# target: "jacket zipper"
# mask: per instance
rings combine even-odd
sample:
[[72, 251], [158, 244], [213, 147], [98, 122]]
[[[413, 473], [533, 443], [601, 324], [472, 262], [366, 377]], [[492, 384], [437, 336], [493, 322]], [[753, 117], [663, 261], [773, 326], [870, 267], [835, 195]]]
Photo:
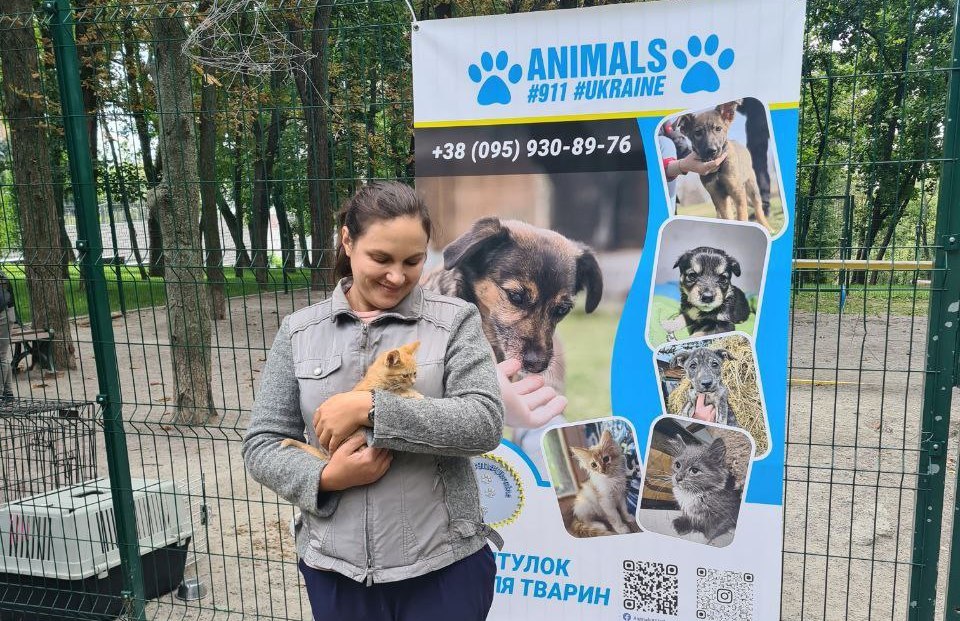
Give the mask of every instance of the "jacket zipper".
[[[371, 555], [370, 534], [370, 523], [369, 516], [370, 512], [369, 493], [368, 486], [365, 490], [365, 513], [364, 517], [365, 527], [364, 540], [365, 538], [366, 557], [367, 563], [365, 584], [370, 587], [373, 583], [373, 564]], [[368, 339], [368, 324], [361, 322], [361, 338], [360, 349], [366, 366], [368, 355], [367, 351]]]

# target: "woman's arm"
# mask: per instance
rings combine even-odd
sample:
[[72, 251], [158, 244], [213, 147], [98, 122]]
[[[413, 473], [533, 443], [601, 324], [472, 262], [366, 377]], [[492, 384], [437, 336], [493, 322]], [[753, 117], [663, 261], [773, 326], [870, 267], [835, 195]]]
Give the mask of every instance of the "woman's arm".
[[329, 516], [335, 511], [339, 496], [338, 492], [320, 492], [321, 475], [329, 462], [296, 448], [279, 446], [282, 440], [288, 438], [305, 441], [303, 419], [300, 411], [299, 386], [294, 370], [292, 348], [287, 320], [283, 320], [262, 372], [260, 387], [252, 410], [251, 421], [242, 443], [242, 454], [247, 470], [253, 478], [296, 506], [323, 516]]
[[477, 455], [495, 449], [501, 440], [504, 413], [493, 355], [483, 332], [478, 310], [471, 304], [460, 310], [453, 322], [444, 365], [445, 385], [443, 398], [409, 399], [379, 389], [375, 394], [374, 425], [368, 436], [369, 446], [411, 452], [467, 456]]

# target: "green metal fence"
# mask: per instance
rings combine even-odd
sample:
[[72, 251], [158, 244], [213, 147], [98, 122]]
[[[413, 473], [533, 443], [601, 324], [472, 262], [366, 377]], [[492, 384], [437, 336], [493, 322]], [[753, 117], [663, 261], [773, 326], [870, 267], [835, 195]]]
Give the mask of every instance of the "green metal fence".
[[[321, 298], [331, 285], [330, 223], [334, 206], [366, 178], [413, 178], [408, 7], [401, 1], [144, 3], [8, 0], [0, 5], [0, 55], [3, 86], [0, 131], [0, 252], [25, 328], [14, 328], [13, 339], [23, 352], [12, 404], [0, 406], [0, 482], [32, 473], [30, 495], [48, 492], [96, 474], [110, 478], [114, 512], [101, 518], [117, 540], [105, 546], [96, 529], [77, 544], [117, 552], [122, 596], [103, 596], [93, 582], [76, 584], [74, 600], [30, 599], [37, 588], [0, 574], [0, 619], [69, 618], [79, 605], [114, 607], [130, 619], [309, 619], [288, 527], [292, 507], [247, 478], [238, 451], [267, 351], [283, 315]], [[960, 49], [954, 44], [955, 6], [922, 0], [811, 1], [808, 10], [801, 121], [785, 507], [782, 619], [794, 620], [960, 618], [960, 591], [944, 586], [960, 579], [960, 563], [950, 564], [952, 517], [957, 455], [951, 413], [960, 290], [960, 272], [948, 269], [960, 246], [956, 217]], [[573, 7], [535, 1], [529, 2], [413, 3], [418, 19]], [[186, 560], [186, 581], [202, 583], [204, 597], [186, 601], [161, 592]], [[143, 543], [155, 524], [140, 515], [154, 514], [172, 538]], [[64, 428], [90, 439], [82, 446], [65, 441]], [[6, 553], [22, 539], [14, 529], [5, 537]], [[54, 529], [71, 519], [60, 514], [50, 523]]]

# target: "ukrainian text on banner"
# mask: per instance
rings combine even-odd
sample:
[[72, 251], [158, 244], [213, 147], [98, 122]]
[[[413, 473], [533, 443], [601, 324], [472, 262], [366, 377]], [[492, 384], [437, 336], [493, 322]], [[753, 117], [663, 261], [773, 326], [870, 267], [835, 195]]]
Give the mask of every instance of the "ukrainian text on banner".
[[[417, 189], [427, 198], [436, 227], [425, 285], [479, 306], [487, 338], [503, 369], [520, 368], [506, 394], [507, 424], [498, 450], [474, 460], [484, 518], [504, 536], [491, 619], [771, 619], [779, 617], [789, 287], [804, 3], [794, 0], [713, 0], [646, 3], [526, 14], [419, 22], [412, 32]], [[565, 398], [550, 402], [563, 413], [552, 418], [527, 410], [539, 383], [539, 378]]]

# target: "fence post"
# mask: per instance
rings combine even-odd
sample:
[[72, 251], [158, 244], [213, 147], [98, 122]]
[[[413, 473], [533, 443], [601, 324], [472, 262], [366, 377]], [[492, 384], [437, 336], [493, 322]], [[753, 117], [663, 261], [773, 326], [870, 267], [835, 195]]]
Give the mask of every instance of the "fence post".
[[[937, 206], [934, 269], [932, 275], [930, 307], [928, 328], [916, 501], [914, 516], [914, 536], [909, 611], [909, 620], [933, 620], [935, 615], [944, 493], [946, 482], [946, 444], [950, 419], [960, 306], [960, 271], [956, 264], [960, 257], [960, 117], [960, 37], [957, 29], [960, 10], [959, 4], [954, 14], [954, 34], [945, 125], [943, 162]], [[960, 594], [954, 582], [958, 559], [951, 558], [951, 581], [948, 593], [947, 619], [957, 619], [956, 602]], [[954, 542], [958, 533], [954, 529]]]
[[96, 399], [103, 412], [106, 452], [122, 571], [126, 618], [135, 621], [144, 621], [144, 588], [136, 525], [136, 518], [126, 441], [122, 418], [120, 388], [114, 338], [103, 266], [101, 230], [81, 90], [78, 55], [73, 32], [75, 24], [69, 0], [46, 0], [43, 6], [50, 16], [56, 63], [58, 86], [63, 114], [66, 143], [77, 214], [78, 238], [76, 245], [80, 255], [82, 277], [85, 281], [99, 389]]

